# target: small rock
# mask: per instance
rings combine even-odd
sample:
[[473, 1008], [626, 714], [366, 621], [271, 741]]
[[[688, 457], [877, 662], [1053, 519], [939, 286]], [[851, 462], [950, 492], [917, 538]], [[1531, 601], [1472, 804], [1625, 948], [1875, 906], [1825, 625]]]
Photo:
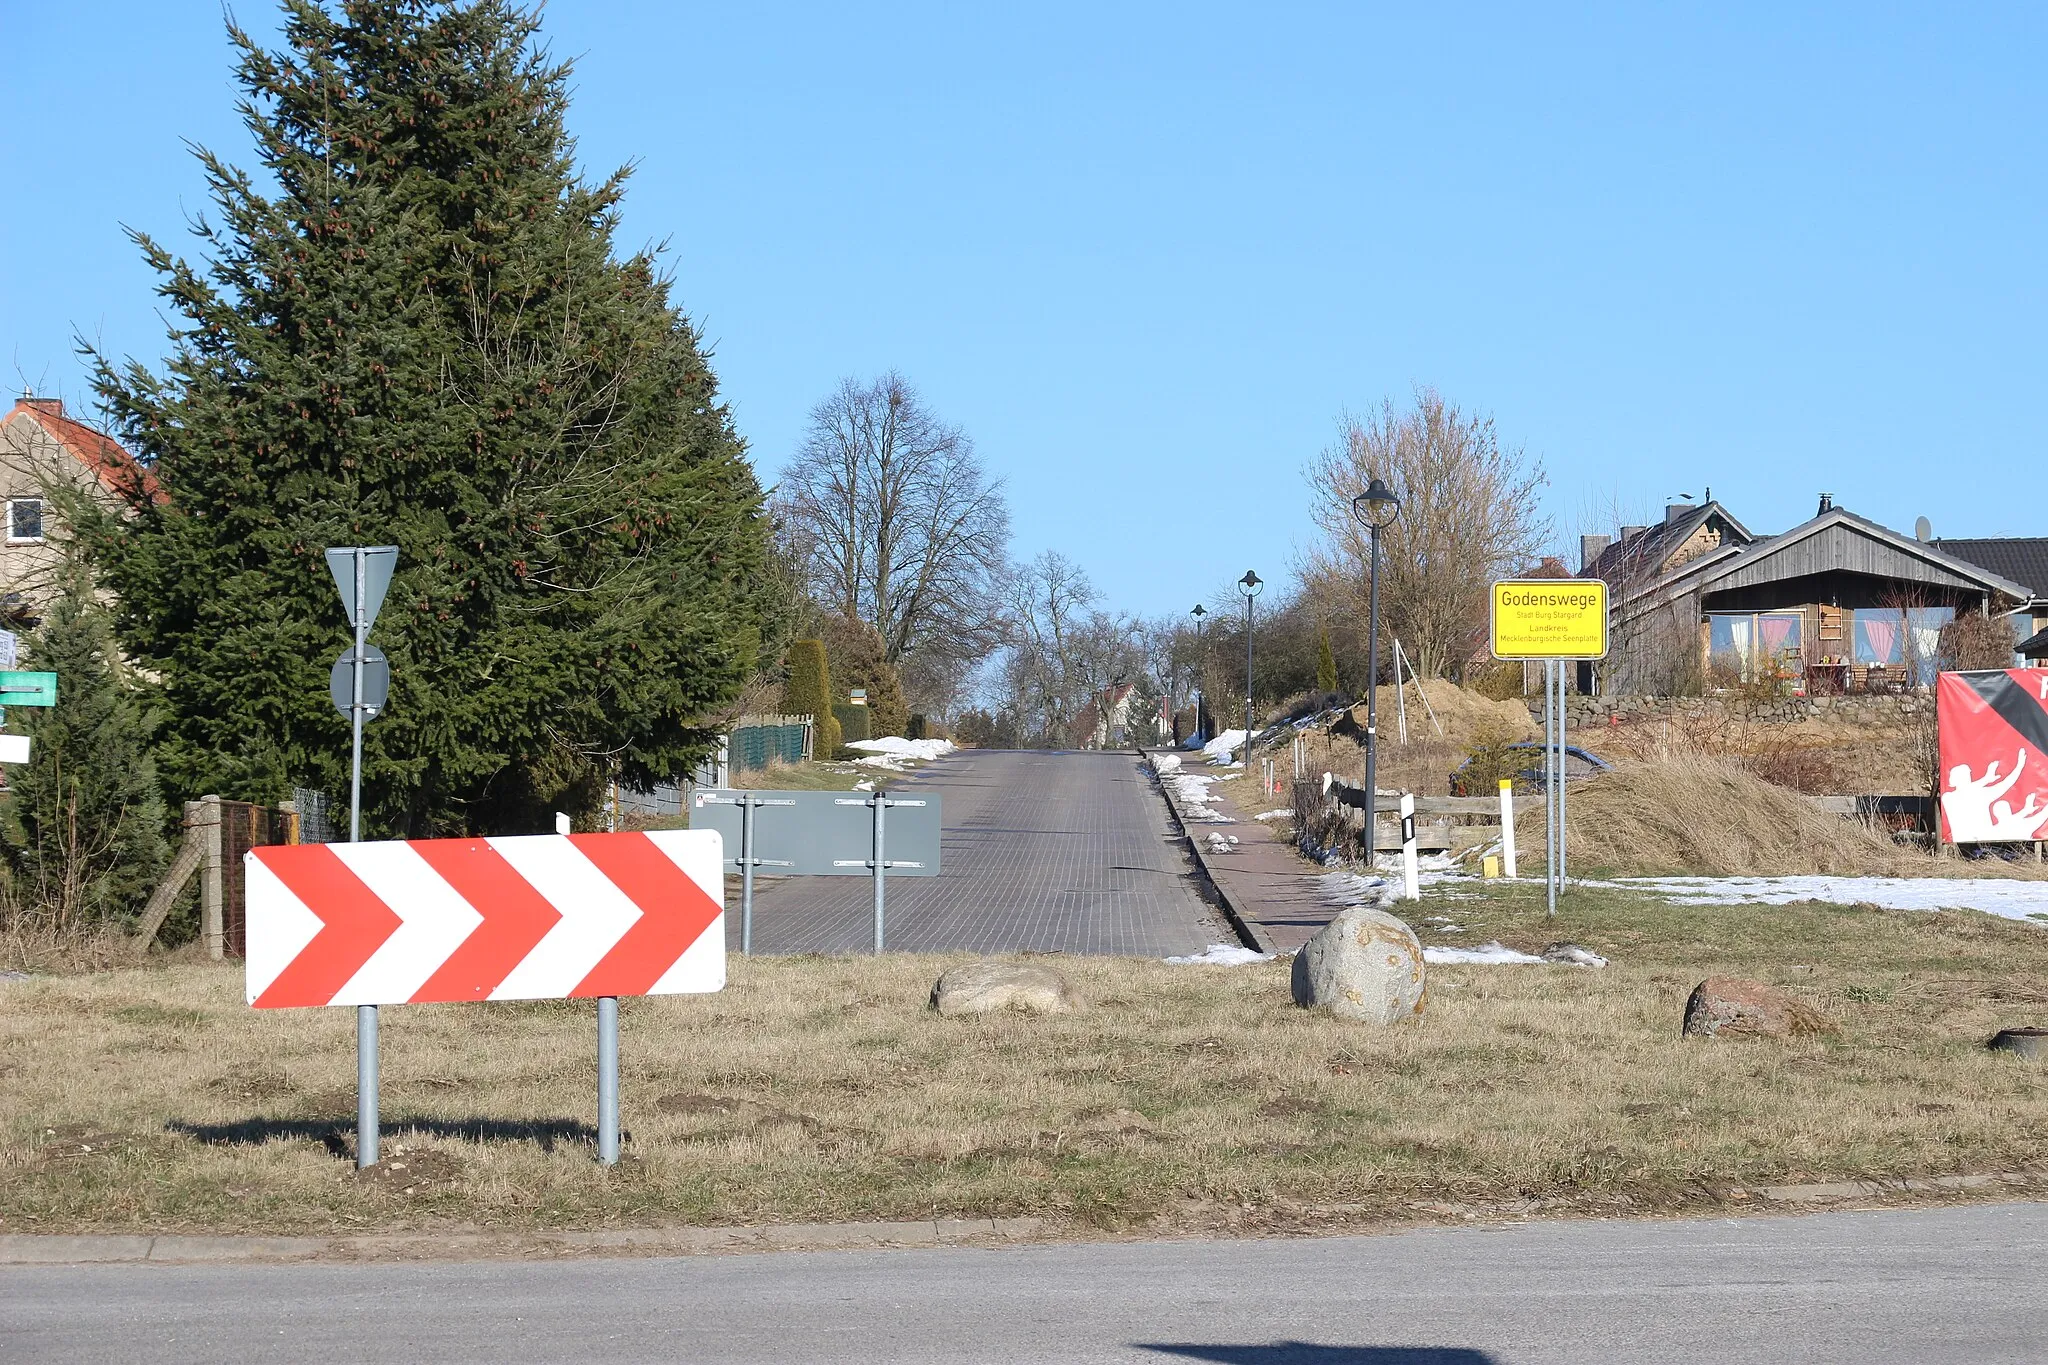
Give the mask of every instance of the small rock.
[[1712, 976], [1697, 985], [1686, 1002], [1682, 1030], [1684, 1036], [1714, 1037], [1723, 1034], [1750, 1036], [1785, 1037], [1826, 1031], [1829, 1026], [1825, 1017], [1809, 1005], [1773, 987], [1741, 978]]
[[1426, 998], [1425, 970], [1422, 946], [1408, 925], [1393, 915], [1373, 907], [1354, 906], [1341, 911], [1296, 954], [1291, 978], [1294, 1003], [1308, 1008], [1325, 1008], [1341, 1019], [1385, 1025], [1414, 1017], [1423, 1010]]
[[1070, 1013], [1082, 1005], [1070, 982], [1060, 973], [1047, 967], [986, 959], [951, 968], [932, 987], [930, 1003], [941, 1015], [952, 1016], [989, 1013], [1010, 1010], [1040, 1014]]

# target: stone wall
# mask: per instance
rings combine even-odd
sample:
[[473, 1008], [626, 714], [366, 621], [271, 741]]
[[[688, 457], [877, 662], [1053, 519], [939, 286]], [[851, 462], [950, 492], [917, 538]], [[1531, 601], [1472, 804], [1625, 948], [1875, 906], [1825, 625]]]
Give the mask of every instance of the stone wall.
[[1848, 725], [1861, 724], [1889, 728], [1934, 707], [1932, 693], [1860, 694], [1817, 697], [1787, 696], [1755, 699], [1732, 695], [1703, 697], [1567, 696], [1566, 719], [1571, 727], [1598, 726], [1665, 719], [1680, 716], [1711, 716], [1724, 719], [1787, 723], [1820, 720]]

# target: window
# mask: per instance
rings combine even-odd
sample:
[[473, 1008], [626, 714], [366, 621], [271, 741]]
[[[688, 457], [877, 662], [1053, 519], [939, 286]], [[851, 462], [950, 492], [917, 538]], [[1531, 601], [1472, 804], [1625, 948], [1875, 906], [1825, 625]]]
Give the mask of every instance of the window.
[[1746, 683], [1771, 675], [1773, 664], [1778, 677], [1798, 677], [1802, 671], [1803, 613], [1795, 611], [1756, 613], [1708, 613], [1710, 665], [1718, 672], [1735, 675]]
[[37, 542], [44, 540], [43, 521], [44, 500], [38, 498], [11, 499], [7, 503], [7, 538], [10, 543]]
[[1902, 668], [1910, 663], [1918, 685], [1932, 685], [1938, 668], [1937, 658], [1940, 632], [1954, 619], [1953, 607], [1923, 607], [1860, 609], [1855, 613], [1853, 627], [1853, 657], [1855, 664]]

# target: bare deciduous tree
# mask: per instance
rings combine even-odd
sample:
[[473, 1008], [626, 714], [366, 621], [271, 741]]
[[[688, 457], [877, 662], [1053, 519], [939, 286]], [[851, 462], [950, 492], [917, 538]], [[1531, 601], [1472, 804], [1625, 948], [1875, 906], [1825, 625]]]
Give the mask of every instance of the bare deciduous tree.
[[1007, 597], [1008, 645], [995, 683], [1004, 695], [990, 699], [1015, 715], [1023, 742], [1056, 747], [1090, 742], [1075, 729], [1093, 701], [1102, 705], [1114, 684], [1138, 681], [1147, 671], [1142, 627], [1135, 620], [1096, 609], [1098, 594], [1078, 565], [1050, 550], [1011, 573]]
[[1551, 529], [1537, 501], [1546, 479], [1542, 466], [1518, 447], [1502, 446], [1491, 418], [1466, 413], [1432, 389], [1422, 388], [1406, 411], [1385, 400], [1375, 414], [1341, 417], [1338, 438], [1306, 470], [1316, 496], [1313, 515], [1324, 542], [1309, 553], [1301, 575], [1312, 592], [1365, 616], [1368, 534], [1352, 517], [1351, 501], [1378, 475], [1401, 497], [1400, 515], [1381, 535], [1381, 617], [1383, 630], [1400, 639], [1418, 673], [1439, 677], [1463, 665], [1486, 621], [1489, 583], [1528, 566], [1545, 543]]
[[864, 384], [849, 378], [812, 410], [810, 426], [777, 494], [781, 519], [803, 559], [810, 592], [825, 609], [873, 625], [919, 706], [951, 686], [965, 669], [999, 644], [998, 588], [1010, 532], [1001, 482], [987, 477], [965, 432], [940, 420], [901, 376], [893, 372]]

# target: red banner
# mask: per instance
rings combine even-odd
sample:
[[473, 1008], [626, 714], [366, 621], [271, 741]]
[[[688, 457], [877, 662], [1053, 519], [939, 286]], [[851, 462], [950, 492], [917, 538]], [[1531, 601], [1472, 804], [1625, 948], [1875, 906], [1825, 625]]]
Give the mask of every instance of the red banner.
[[2048, 668], [1940, 673], [1937, 686], [1941, 828], [1945, 839], [1953, 843], [2024, 842], [2048, 837], [2048, 685]]

